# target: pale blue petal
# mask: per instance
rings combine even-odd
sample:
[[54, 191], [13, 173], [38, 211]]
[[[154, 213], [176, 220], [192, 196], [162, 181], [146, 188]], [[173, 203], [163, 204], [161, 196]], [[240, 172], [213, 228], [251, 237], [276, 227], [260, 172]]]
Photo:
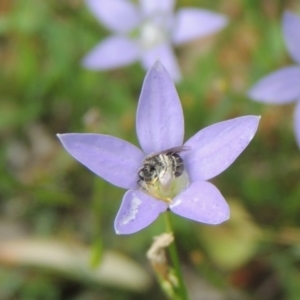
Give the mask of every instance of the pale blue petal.
[[173, 202], [170, 206], [171, 211], [181, 216], [200, 222], [208, 224], [219, 224], [229, 219], [230, 211], [229, 206], [220, 192], [214, 185], [208, 182], [202, 181], [193, 182], [188, 188], [173, 199]]
[[154, 64], [159, 59], [164, 66], [174, 82], [179, 82], [181, 79], [181, 74], [175, 54], [173, 50], [170, 45], [166, 44], [162, 44], [158, 46], [148, 50], [143, 53], [142, 58], [142, 64], [145, 69], [145, 70], [149, 70]]
[[182, 145], [184, 134], [184, 122], [182, 108], [173, 82], [163, 65], [158, 60], [147, 74], [144, 81], [138, 105], [136, 121], [137, 133], [140, 144], [146, 154], [157, 152]]
[[87, 5], [92, 13], [96, 16], [95, 17], [109, 29], [116, 32], [121, 33], [129, 32], [134, 29], [138, 25], [141, 20], [141, 16], [139, 10], [134, 4], [127, 0], [86, 0]]
[[138, 174], [138, 170], [141, 166], [144, 158], [142, 151], [135, 146], [125, 141], [115, 137], [99, 134], [82, 134], [73, 133], [69, 134], [57, 134], [58, 137], [67, 151], [76, 159], [96, 174], [112, 184], [122, 188], [133, 188], [137, 187]]
[[174, 0], [140, 0], [140, 4], [142, 13], [147, 16], [149, 16], [162, 13], [167, 14], [172, 13], [174, 6]]
[[131, 40], [125, 37], [119, 36], [112, 36], [105, 39], [100, 43], [85, 56], [82, 62], [83, 66], [89, 69], [96, 70], [103, 70], [112, 69], [120, 67], [131, 64], [140, 58], [140, 49], [138, 44], [135, 40]]
[[300, 63], [300, 17], [292, 12], [286, 11], [283, 16], [283, 31], [286, 44], [290, 54], [294, 60]]
[[192, 40], [210, 35], [217, 32], [225, 27], [228, 23], [228, 19], [223, 15], [208, 10], [204, 10], [189, 8], [184, 9], [180, 9], [177, 13], [175, 17], [173, 35], [172, 39], [175, 44], [180, 44], [188, 42]]
[[272, 73], [263, 78], [259, 81], [250, 89], [248, 93], [248, 97], [254, 100], [265, 103], [283, 104], [292, 102], [293, 101], [300, 97], [300, 67], [296, 66], [289, 66], [291, 67], [286, 67]]
[[296, 141], [298, 145], [299, 149], [300, 147], [300, 98], [296, 105], [294, 115], [294, 126]]
[[131, 234], [136, 232], [146, 227], [152, 223], [158, 216], [158, 215], [166, 210], [168, 206], [167, 203], [152, 197], [140, 190], [130, 190], [126, 192], [123, 198], [122, 203], [115, 220], [115, 230], [117, 234]]
[[214, 124], [201, 130], [188, 140], [184, 145], [191, 149], [180, 153], [184, 160], [187, 173], [191, 181], [208, 180], [218, 175], [230, 166], [246, 147], [250, 142], [256, 133], [260, 117], [254, 116], [244, 116]]

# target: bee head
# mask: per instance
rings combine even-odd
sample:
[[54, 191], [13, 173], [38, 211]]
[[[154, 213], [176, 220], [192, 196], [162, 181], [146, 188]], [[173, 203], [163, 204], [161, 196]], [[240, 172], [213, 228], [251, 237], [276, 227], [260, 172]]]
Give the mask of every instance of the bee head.
[[152, 180], [156, 173], [156, 170], [155, 165], [151, 164], [144, 164], [144, 166], [139, 170], [138, 175], [142, 180]]

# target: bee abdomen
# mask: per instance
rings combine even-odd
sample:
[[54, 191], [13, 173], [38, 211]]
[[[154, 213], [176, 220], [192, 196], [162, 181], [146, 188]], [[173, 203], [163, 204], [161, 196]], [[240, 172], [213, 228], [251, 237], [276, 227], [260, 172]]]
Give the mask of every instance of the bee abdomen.
[[172, 162], [173, 168], [173, 173], [175, 177], [178, 177], [182, 175], [184, 171], [184, 163], [182, 159], [179, 154], [175, 153], [170, 153], [168, 155]]

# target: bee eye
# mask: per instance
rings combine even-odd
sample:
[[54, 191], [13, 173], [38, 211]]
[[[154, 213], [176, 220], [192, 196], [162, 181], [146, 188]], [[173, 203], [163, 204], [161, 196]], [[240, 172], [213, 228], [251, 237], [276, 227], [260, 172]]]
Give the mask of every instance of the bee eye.
[[150, 172], [152, 172], [156, 170], [157, 169], [153, 166], [152, 165], [149, 169]]
[[151, 165], [145, 165], [143, 169], [143, 171], [147, 173], [151, 173], [151, 172], [155, 171], [155, 166]]

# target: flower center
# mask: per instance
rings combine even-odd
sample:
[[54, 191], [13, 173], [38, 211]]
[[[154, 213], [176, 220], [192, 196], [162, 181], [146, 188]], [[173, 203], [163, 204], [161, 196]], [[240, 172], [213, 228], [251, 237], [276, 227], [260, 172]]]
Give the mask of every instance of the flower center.
[[184, 189], [189, 185], [189, 180], [186, 171], [185, 173], [184, 162], [178, 152], [183, 150], [180, 148], [173, 148], [157, 154], [153, 154], [148, 156], [144, 159], [142, 168], [139, 170], [138, 174], [139, 178], [138, 183], [142, 190], [155, 197], [164, 201], [169, 202]]
[[165, 39], [165, 35], [164, 30], [163, 30], [156, 24], [152, 24], [150, 21], [143, 23], [140, 34], [140, 39], [141, 45], [143, 49], [150, 49], [162, 43]]
[[161, 44], [167, 41], [168, 39], [169, 32], [171, 27], [171, 19], [168, 15], [157, 12], [156, 14], [150, 17], [146, 20], [144, 22], [141, 26], [140, 33], [139, 32], [141, 46], [144, 50], [148, 50]]

